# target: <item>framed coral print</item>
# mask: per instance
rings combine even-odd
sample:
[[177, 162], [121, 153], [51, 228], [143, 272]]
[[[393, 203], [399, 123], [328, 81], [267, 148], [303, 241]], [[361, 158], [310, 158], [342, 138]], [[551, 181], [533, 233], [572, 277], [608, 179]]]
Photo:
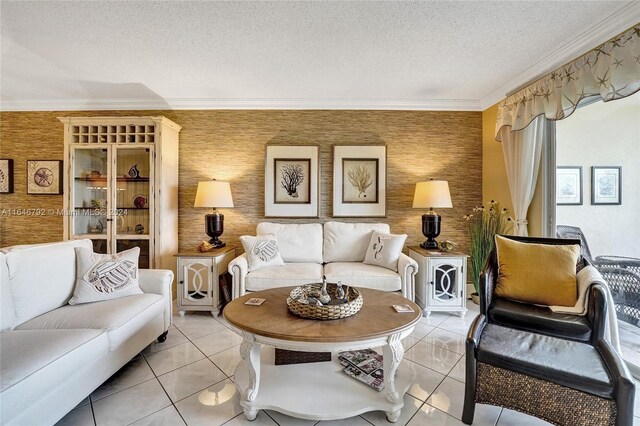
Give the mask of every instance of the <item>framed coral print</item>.
[[282, 146], [268, 145], [266, 149], [265, 170], [265, 217], [319, 217], [319, 146]]
[[0, 159], [0, 194], [8, 194], [14, 192], [13, 173], [13, 159]]
[[621, 203], [622, 188], [621, 177], [621, 166], [615, 166], [609, 167], [591, 166], [591, 173], [592, 177], [591, 182], [591, 205], [620, 205]]
[[386, 145], [374, 145], [368, 146], [354, 145], [352, 146], [334, 146], [333, 173], [333, 217], [386, 217]]
[[556, 205], [582, 205], [583, 201], [582, 194], [583, 190], [582, 181], [582, 166], [558, 166], [556, 173]]
[[27, 160], [27, 194], [36, 195], [57, 195], [62, 194], [62, 161], [52, 160]]

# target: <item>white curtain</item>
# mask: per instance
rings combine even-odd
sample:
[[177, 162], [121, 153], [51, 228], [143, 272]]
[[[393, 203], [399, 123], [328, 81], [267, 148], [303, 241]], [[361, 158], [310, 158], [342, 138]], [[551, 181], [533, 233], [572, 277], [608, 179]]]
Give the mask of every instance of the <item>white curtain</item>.
[[512, 131], [507, 127], [500, 128], [500, 133], [509, 187], [515, 216], [514, 235], [527, 236], [528, 232], [527, 212], [534, 194], [539, 169], [546, 124], [546, 119], [542, 115], [521, 131]]

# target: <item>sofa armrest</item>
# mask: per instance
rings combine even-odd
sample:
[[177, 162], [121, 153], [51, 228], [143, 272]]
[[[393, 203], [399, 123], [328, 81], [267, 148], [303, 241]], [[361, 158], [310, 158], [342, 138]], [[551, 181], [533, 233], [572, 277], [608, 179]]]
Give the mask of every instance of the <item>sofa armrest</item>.
[[588, 297], [586, 317], [591, 324], [592, 331], [591, 344], [595, 347], [601, 339], [604, 339], [605, 331], [607, 324], [607, 312], [606, 293], [600, 284], [592, 284], [588, 290]]
[[165, 310], [164, 314], [165, 322], [165, 331], [168, 330], [172, 323], [172, 287], [174, 276], [173, 272], [169, 270], [153, 269], [139, 269], [139, 283], [141, 290], [145, 293], [157, 294], [162, 296], [165, 300]]
[[228, 266], [228, 271], [232, 277], [232, 299], [235, 299], [245, 294], [246, 291], [245, 282], [246, 275], [248, 274], [248, 262], [247, 258], [246, 253], [244, 253], [237, 257], [230, 262]]
[[415, 301], [415, 276], [418, 270], [418, 263], [410, 257], [403, 253], [401, 253], [398, 260], [398, 273], [401, 278], [401, 285], [402, 295], [406, 298], [412, 301]]

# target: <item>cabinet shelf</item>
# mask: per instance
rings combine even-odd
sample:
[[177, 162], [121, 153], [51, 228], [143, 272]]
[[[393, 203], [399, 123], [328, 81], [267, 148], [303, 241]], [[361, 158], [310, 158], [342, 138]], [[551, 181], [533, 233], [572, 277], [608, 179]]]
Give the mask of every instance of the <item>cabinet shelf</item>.
[[[100, 177], [75, 177], [76, 182], [77, 181], [100, 182], [106, 182], [108, 177], [104, 176]], [[116, 182], [149, 182], [149, 177], [129, 178], [122, 177], [118, 177]]]

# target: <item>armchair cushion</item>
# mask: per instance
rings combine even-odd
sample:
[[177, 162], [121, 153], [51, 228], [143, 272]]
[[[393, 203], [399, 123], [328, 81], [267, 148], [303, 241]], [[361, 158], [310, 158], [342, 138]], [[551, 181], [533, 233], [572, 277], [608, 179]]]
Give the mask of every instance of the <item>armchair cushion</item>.
[[495, 292], [497, 296], [518, 301], [544, 305], [575, 306], [577, 298], [576, 266], [581, 248], [577, 245], [554, 245], [527, 243], [512, 240], [496, 235], [496, 249], [498, 264], [498, 280]]
[[613, 399], [614, 391], [614, 385], [596, 348], [586, 344], [498, 326], [493, 324], [487, 324], [482, 334], [477, 352], [477, 361], [516, 372], [605, 398]]
[[288, 263], [283, 266], [267, 267], [247, 273], [245, 280], [245, 291], [259, 291], [278, 287], [295, 286], [312, 283], [317, 283], [322, 281], [322, 265], [315, 263]]
[[324, 269], [324, 273], [329, 282], [343, 281], [343, 283], [358, 287], [363, 287], [377, 290], [388, 291], [398, 291], [402, 290], [401, 276], [397, 273], [388, 269], [363, 263], [353, 262], [333, 262], [325, 265]]
[[590, 341], [592, 334], [592, 327], [586, 316], [554, 313], [545, 307], [522, 303], [500, 298], [495, 298], [489, 310], [489, 318], [491, 323], [533, 332], [575, 340], [586, 342]]
[[381, 233], [377, 231], [373, 231], [370, 240], [364, 261], [364, 263], [371, 265], [383, 267], [396, 272], [398, 271], [398, 260], [403, 248], [407, 236], [406, 234], [396, 235]]

